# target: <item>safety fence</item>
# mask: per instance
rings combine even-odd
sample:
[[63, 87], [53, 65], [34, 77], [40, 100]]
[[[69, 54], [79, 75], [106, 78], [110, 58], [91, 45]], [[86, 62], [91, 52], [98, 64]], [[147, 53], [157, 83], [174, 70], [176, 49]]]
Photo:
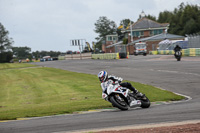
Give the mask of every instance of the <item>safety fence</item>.
[[[182, 49], [182, 55], [185, 56], [200, 56], [200, 48], [191, 48], [187, 49]], [[158, 54], [165, 55], [170, 55], [174, 54], [174, 51], [172, 50], [159, 50], [157, 51], [150, 51], [149, 54], [153, 54], [154, 55]]]
[[119, 59], [119, 53], [105, 53], [103, 54], [92, 54], [92, 59]]
[[192, 35], [187, 35], [189, 46], [188, 44], [188, 48], [200, 48], [200, 35], [196, 34]]

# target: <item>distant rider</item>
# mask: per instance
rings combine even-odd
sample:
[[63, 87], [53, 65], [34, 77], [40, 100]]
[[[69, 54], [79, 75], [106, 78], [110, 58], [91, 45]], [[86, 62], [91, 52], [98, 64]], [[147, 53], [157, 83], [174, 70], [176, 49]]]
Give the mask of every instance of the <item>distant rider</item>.
[[132, 92], [133, 90], [133, 95], [134, 93], [137, 97], [141, 97], [144, 95], [141, 93], [136, 89], [128, 82], [121, 83], [123, 79], [121, 77], [117, 77], [109, 75], [108, 74], [106, 71], [100, 71], [98, 75], [99, 80], [100, 80], [103, 93], [107, 93], [106, 90], [107, 85], [110, 83], [114, 84], [118, 84], [118, 82], [120, 86], [125, 87], [131, 90]]
[[175, 48], [174, 49], [174, 53], [175, 51], [174, 55], [176, 58], [176, 53], [177, 51], [181, 51], [183, 49], [178, 45], [177, 44]]
[[174, 47], [174, 52], [181, 51], [182, 48], [178, 45], [176, 45], [175, 49]]

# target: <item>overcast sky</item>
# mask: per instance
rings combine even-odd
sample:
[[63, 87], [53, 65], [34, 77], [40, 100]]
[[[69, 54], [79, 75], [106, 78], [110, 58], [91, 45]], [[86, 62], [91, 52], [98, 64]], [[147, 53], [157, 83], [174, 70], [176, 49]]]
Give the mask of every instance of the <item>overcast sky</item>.
[[70, 50], [77, 51], [79, 47], [70, 46], [70, 40], [77, 39], [85, 39], [91, 44], [95, 39], [98, 35], [94, 31], [95, 27], [94, 24], [98, 20], [100, 16], [105, 16], [109, 19], [112, 20], [119, 26], [120, 21], [124, 19], [130, 19], [135, 22], [136, 22], [142, 10], [148, 15], [149, 14], [158, 17], [159, 13], [165, 10], [172, 11], [179, 6], [181, 2], [192, 4], [200, 4], [200, 0], [0, 0], [0, 21], [9, 32], [9, 37], [13, 38], [14, 42], [13, 46], [19, 47], [20, 46], [26, 46], [30, 47], [33, 51], [40, 50], [38, 51], [44, 50], [49, 51], [51, 50], [56, 51], [60, 51], [64, 52]]

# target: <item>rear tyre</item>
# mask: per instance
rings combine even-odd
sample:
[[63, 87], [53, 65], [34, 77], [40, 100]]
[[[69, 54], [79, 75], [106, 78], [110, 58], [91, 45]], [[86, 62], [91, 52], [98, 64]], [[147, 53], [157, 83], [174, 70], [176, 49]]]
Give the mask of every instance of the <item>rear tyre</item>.
[[124, 98], [122, 97], [119, 96], [121, 95], [115, 94], [111, 96], [110, 99], [111, 102], [113, 106], [119, 108], [121, 110], [128, 110], [128, 106]]
[[149, 108], [151, 103], [150, 104], [150, 100], [145, 96], [144, 96], [138, 100], [142, 101], [141, 102], [141, 107], [144, 108]]

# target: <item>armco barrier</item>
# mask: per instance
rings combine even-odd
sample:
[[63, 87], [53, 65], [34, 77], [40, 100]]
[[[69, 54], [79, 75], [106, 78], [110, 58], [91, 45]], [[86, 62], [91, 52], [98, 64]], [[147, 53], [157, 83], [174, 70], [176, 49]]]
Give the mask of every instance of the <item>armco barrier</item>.
[[92, 59], [119, 59], [119, 53], [105, 53], [103, 54], [92, 54]]
[[[182, 49], [182, 55], [185, 56], [200, 56], [200, 48], [191, 48], [187, 49]], [[174, 51], [172, 50], [159, 50], [157, 51], [150, 51], [150, 54], [154, 54], [155, 56], [155, 54], [168, 55], [173, 55], [174, 53]]]

